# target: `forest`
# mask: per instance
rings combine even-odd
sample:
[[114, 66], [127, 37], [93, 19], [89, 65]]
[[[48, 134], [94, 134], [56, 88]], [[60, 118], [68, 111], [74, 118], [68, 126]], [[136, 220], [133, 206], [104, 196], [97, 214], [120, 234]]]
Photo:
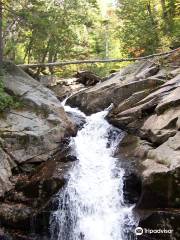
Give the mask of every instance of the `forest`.
[[[102, 59], [138, 57], [145, 56], [150, 54], [163, 52], [179, 47], [180, 27], [179, 13], [180, 7], [177, 0], [110, 0], [108, 1], [94, 0], [4, 0], [0, 4], [0, 66], [2, 66], [2, 59], [14, 62], [15, 64], [34, 63], [45, 63], [72, 60]], [[112, 71], [117, 71], [121, 66], [126, 66], [128, 62], [120, 63], [98, 64], [83, 64], [76, 66], [73, 65], [55, 68], [49, 67], [48, 69], [40, 68], [36, 69], [36, 74], [55, 74], [60, 77], [71, 76], [79, 70], [90, 70], [104, 77]], [[2, 82], [0, 89], [1, 105], [8, 105], [11, 100], [5, 97], [3, 91]]]
[[125, 57], [142, 56], [178, 47], [179, 33], [180, 26], [178, 13], [180, 7], [177, 0], [127, 0], [111, 1], [85, 0], [4, 0], [2, 3], [2, 13], [3, 17], [2, 22], [2, 34], [4, 50], [3, 54], [5, 59], [11, 60], [16, 63], [54, 62], [67, 59], [115, 58], [125, 56]]

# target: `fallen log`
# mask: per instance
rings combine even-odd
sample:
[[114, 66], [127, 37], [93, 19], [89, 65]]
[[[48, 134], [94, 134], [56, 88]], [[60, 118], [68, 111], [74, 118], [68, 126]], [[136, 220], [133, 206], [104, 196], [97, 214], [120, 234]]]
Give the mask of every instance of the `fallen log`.
[[26, 64], [22, 64], [16, 65], [24, 69], [33, 68], [50, 67], [55, 67], [69, 65], [87, 64], [100, 63], [119, 62], [142, 60], [144, 60], [156, 57], [169, 55], [177, 51], [180, 51], [180, 47], [178, 48], [177, 48], [167, 52], [154, 54], [142, 57], [132, 58], [113, 59], [104, 59], [86, 60], [76, 60], [60, 62], [48, 63], [44, 63]]

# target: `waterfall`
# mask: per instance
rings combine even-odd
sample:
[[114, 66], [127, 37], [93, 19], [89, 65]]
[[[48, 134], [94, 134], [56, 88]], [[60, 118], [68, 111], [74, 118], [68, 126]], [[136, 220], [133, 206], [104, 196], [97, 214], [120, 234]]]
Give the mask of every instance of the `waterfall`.
[[135, 225], [135, 220], [132, 213], [133, 206], [126, 206], [123, 201], [123, 179], [124, 171], [120, 165], [120, 160], [114, 157], [114, 151], [121, 140], [123, 136], [123, 132], [110, 125], [105, 119], [108, 112], [108, 109], [90, 116], [85, 116], [81, 111], [65, 106], [65, 110], [79, 115], [86, 118], [86, 122], [83, 128], [79, 130], [76, 137], [72, 137], [70, 143], [71, 149], [78, 159], [70, 173], [70, 178], [66, 186], [59, 194], [59, 206], [58, 210], [54, 212], [51, 221], [51, 240], [116, 240], [135, 239], [133, 238], [127, 238], [126, 232]]

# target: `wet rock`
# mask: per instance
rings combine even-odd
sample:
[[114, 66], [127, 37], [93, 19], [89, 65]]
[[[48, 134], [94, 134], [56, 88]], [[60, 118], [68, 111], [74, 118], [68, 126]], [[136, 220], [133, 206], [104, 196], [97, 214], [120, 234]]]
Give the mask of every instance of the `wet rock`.
[[123, 177], [124, 183], [123, 187], [124, 201], [126, 204], [134, 204], [138, 202], [140, 198], [142, 190], [142, 187], [141, 178], [134, 173], [129, 173], [131, 174], [125, 174]]
[[[15, 189], [13, 189], [5, 195], [5, 201], [0, 204], [0, 221], [1, 225], [12, 230], [18, 231], [19, 228], [26, 237], [31, 230], [36, 234], [38, 233], [42, 236], [43, 233], [47, 237], [49, 234], [49, 223], [51, 211], [53, 210], [54, 206], [52, 203], [53, 197], [67, 182], [69, 178], [69, 171], [73, 165], [73, 161], [66, 162], [61, 159], [47, 161], [39, 166], [34, 173], [24, 177], [24, 178], [20, 175], [16, 181]], [[33, 222], [33, 229], [29, 229], [32, 227]]]
[[[138, 204], [138, 208], [144, 208], [148, 209], [166, 207], [179, 207], [179, 182], [180, 152], [179, 141], [180, 137], [179, 132], [180, 111], [179, 95], [180, 77], [178, 68], [175, 70], [161, 70], [158, 72], [154, 72], [153, 76], [144, 75], [144, 79], [155, 80], [160, 79], [165, 82], [154, 88], [136, 89], [132, 90], [132, 94], [124, 99], [116, 97], [118, 102], [110, 111], [107, 118], [112, 124], [128, 132], [122, 141], [117, 152], [117, 156], [120, 156], [120, 158], [132, 162], [137, 162], [133, 165], [140, 175], [142, 180], [142, 195]], [[140, 77], [142, 69], [135, 75]], [[140, 79], [137, 83], [142, 82]], [[134, 182], [130, 180], [130, 184]]]
[[[179, 181], [180, 172], [179, 174], [180, 161], [179, 138], [180, 140], [179, 132], [176, 132], [174, 136], [172, 136], [167, 139], [161, 144], [157, 146], [154, 146], [153, 143], [140, 139], [140, 137], [131, 135], [126, 135], [122, 141], [119, 148], [120, 159], [127, 159], [128, 163], [132, 162], [132, 158], [136, 163], [135, 168], [141, 176], [142, 180], [142, 195], [139, 202], [138, 207], [148, 209], [166, 207], [179, 207], [179, 186]], [[154, 127], [158, 127], [158, 121], [156, 126], [154, 123]], [[146, 125], [149, 127], [152, 125]], [[173, 118], [173, 115], [170, 116]]]
[[33, 213], [33, 209], [25, 205], [21, 204], [15, 204], [1, 203], [0, 206], [0, 218], [1, 224], [11, 227], [15, 226], [17, 227], [24, 228], [29, 224], [27, 221], [29, 218]]
[[[134, 162], [132, 169], [135, 169], [141, 177], [142, 185], [142, 194], [139, 200], [138, 204], [138, 208], [144, 209], [176, 207], [179, 208], [179, 197], [180, 193], [179, 191], [180, 181], [179, 177], [180, 177], [179, 167], [180, 162], [179, 155], [180, 157], [179, 146], [179, 131], [174, 136], [170, 138], [162, 144], [155, 148], [154, 149], [153, 144], [145, 140], [140, 139], [140, 137], [126, 134], [120, 145], [116, 156], [119, 157], [121, 162], [126, 161], [128, 166]], [[133, 186], [133, 180], [132, 183]]]
[[10, 177], [12, 176], [11, 165], [11, 161], [9, 156], [3, 151], [1, 147], [0, 148], [0, 197], [3, 196], [5, 192], [10, 190], [13, 186], [11, 182], [10, 181]]
[[35, 172], [32, 176], [31, 175], [25, 183], [24, 179], [23, 181], [19, 180], [14, 188], [18, 191], [19, 191], [23, 192], [26, 197], [34, 198], [38, 198], [38, 201], [43, 202], [50, 198], [53, 194], [57, 193], [58, 190], [67, 182], [68, 178], [68, 172], [72, 166], [72, 162], [60, 162], [52, 160], [49, 160], [40, 166]]
[[180, 183], [180, 168], [178, 167], [173, 168], [175, 169], [170, 169], [163, 165], [164, 164], [159, 164], [152, 161], [145, 163], [146, 167], [146, 169], [143, 173], [143, 184], [141, 201], [139, 203], [138, 207], [141, 209], [163, 208], [173, 207], [175, 208], [179, 208], [180, 206], [180, 201], [179, 197], [180, 193], [179, 189]]
[[[173, 209], [165, 209], [167, 210], [151, 211], [143, 211], [139, 213], [142, 218], [139, 224], [139, 226], [143, 228], [144, 232], [141, 236], [137, 236], [137, 240], [152, 239], [159, 239], [178, 240], [180, 236], [179, 222], [180, 220], [180, 214], [179, 210]], [[149, 233], [144, 229], [157, 230], [158, 232], [156, 233]], [[166, 233], [162, 233], [163, 230], [166, 230]]]
[[[135, 135], [127, 133], [126, 133], [123, 138], [119, 145], [117, 151], [116, 149], [116, 153], [117, 157], [119, 155], [124, 159], [132, 159], [132, 158], [136, 159], [136, 161], [137, 165], [142, 163], [142, 160], [145, 160], [149, 151], [153, 149], [152, 144], [145, 140], [143, 140], [139, 137]], [[129, 164], [130, 164], [129, 160], [128, 163]], [[136, 168], [139, 170], [137, 166]]]
[[85, 117], [82, 116], [74, 112], [72, 113], [73, 112], [68, 112], [67, 110], [67, 114], [71, 119], [74, 123], [76, 125], [77, 129], [81, 129], [85, 123], [86, 121]]

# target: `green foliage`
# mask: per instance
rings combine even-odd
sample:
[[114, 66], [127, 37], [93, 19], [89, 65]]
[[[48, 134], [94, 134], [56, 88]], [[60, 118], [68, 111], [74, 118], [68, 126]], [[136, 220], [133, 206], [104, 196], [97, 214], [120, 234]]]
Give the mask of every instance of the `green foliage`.
[[[17, 63], [50, 62], [72, 59], [82, 59], [108, 58], [137, 57], [174, 48], [179, 46], [180, 30], [180, 23], [178, 13], [178, 5], [177, 0], [118, 0], [119, 4], [115, 8], [109, 6], [105, 17], [102, 13], [97, 0], [20, 0], [16, 1], [12, 0], [4, 0], [4, 35], [5, 49], [4, 53], [7, 59], [13, 60]], [[111, 68], [115, 69], [123, 64], [98, 64], [93, 66], [81, 66], [81, 68], [92, 69], [102, 75], [107, 75]], [[66, 76], [75, 71], [76, 67], [71, 66], [59, 70], [58, 74], [62, 76]], [[49, 68], [48, 73], [53, 73], [53, 69]], [[39, 73], [42, 69], [38, 69]]]
[[119, 12], [119, 14], [122, 19], [123, 20], [122, 25], [120, 28], [120, 36], [123, 43], [123, 49], [133, 55], [138, 51], [147, 54], [154, 52], [156, 48], [158, 45], [158, 38], [157, 29], [153, 12], [149, 13], [146, 0], [136, 0], [138, 1], [130, 0], [121, 0], [121, 6]]
[[124, 63], [126, 64], [120, 63], [104, 63], [102, 64], [95, 64], [89, 65], [82, 67], [84, 66], [81, 66], [80, 70], [84, 70], [83, 71], [87, 70], [93, 72], [99, 76], [103, 78], [104, 77], [106, 77], [113, 73], [118, 71], [123, 67], [129, 64], [130, 63]]
[[11, 108], [19, 108], [23, 106], [23, 104], [14, 96], [10, 96], [10, 95], [6, 93], [4, 86], [4, 81], [3, 81], [5, 73], [3, 68], [2, 70], [1, 68], [0, 73], [0, 112], [2, 112], [6, 109]]
[[177, 13], [177, 0], [135, 0], [119, 0], [119, 8], [117, 12], [120, 20], [119, 29], [119, 36], [122, 42], [123, 51], [127, 54], [131, 56], [137, 56], [150, 54], [155, 52], [159, 50], [164, 50], [170, 47], [177, 47], [177, 42], [179, 35], [178, 28], [178, 24], [179, 20]]
[[125, 62], [121, 63], [103, 63], [89, 64], [71, 65], [65, 66], [61, 68], [58, 68], [58, 71], [56, 71], [56, 75], [61, 78], [70, 78], [75, 75], [78, 71], [90, 71], [101, 77], [105, 77], [111, 74], [111, 73], [119, 71], [122, 68], [128, 65], [130, 63], [128, 62]]
[[[7, 36], [6, 43], [6, 54], [13, 60], [17, 62], [51, 62], [64, 59], [76, 58], [77, 54], [79, 58], [87, 53], [86, 47], [88, 44], [88, 40], [86, 37], [88, 29], [93, 28], [94, 22], [99, 13], [96, 1], [90, 0], [68, 0], [60, 1], [44, 0], [29, 0], [27, 5], [25, 0], [20, 0], [17, 2], [9, 1], [9, 6], [10, 4], [13, 11], [18, 17], [11, 36]], [[12, 18], [11, 13], [7, 11], [6, 22], [4, 27], [7, 28], [9, 24], [9, 20], [13, 25], [15, 14]], [[18, 50], [16, 47], [13, 46], [18, 46]], [[21, 55], [20, 57], [19, 51]]]
[[13, 99], [12, 97], [7, 94], [4, 90], [3, 80], [3, 76], [1, 72], [0, 79], [0, 112], [9, 107], [13, 105], [14, 104]]

